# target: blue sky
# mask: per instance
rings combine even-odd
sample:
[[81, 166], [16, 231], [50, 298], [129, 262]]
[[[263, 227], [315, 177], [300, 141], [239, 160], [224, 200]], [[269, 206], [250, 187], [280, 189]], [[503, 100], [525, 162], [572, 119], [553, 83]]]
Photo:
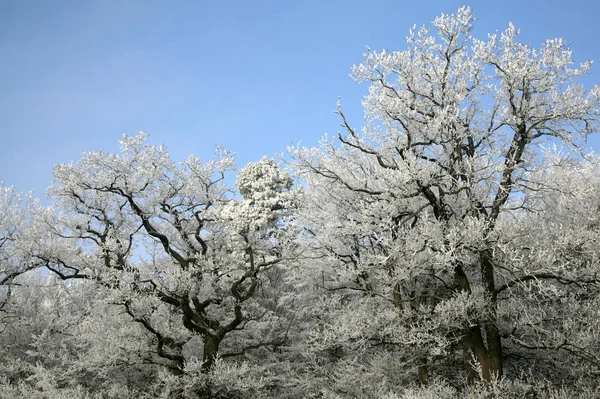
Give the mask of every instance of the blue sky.
[[100, 0], [0, 0], [0, 180], [22, 191], [34, 190], [41, 198], [51, 180], [53, 164], [78, 160], [85, 150], [115, 151], [120, 135], [149, 131], [151, 143], [166, 144], [175, 159], [182, 160], [192, 152], [204, 159], [211, 157], [217, 144], [237, 153], [240, 165], [283, 151], [289, 145], [301, 141], [306, 145], [315, 145], [322, 134], [339, 132], [339, 120], [333, 113], [339, 95], [353, 124], [361, 125], [360, 100], [367, 86], [359, 86], [348, 76], [350, 67], [361, 60], [366, 44], [374, 49], [403, 50], [404, 38], [413, 24], [423, 25], [442, 12], [453, 13], [462, 5], [471, 5], [478, 19], [475, 35], [483, 38], [487, 33], [504, 29], [511, 20], [522, 31], [522, 40], [537, 46], [545, 38], [564, 37], [571, 44], [576, 61], [596, 60], [598, 64], [586, 79], [588, 86], [600, 81], [599, 2], [592, 0], [429, 1], [277, 0], [268, 1]]

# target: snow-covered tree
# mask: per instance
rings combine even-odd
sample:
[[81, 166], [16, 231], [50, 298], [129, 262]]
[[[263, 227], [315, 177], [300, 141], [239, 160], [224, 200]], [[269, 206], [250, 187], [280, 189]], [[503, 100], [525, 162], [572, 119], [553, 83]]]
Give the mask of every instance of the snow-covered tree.
[[51, 275], [37, 271], [20, 275], [15, 281], [10, 302], [6, 306], [6, 314], [12, 316], [4, 320], [0, 341], [3, 355], [0, 364], [0, 397], [93, 397], [112, 391], [112, 397], [131, 397], [136, 392], [149, 392], [156, 384], [157, 366], [146, 361], [148, 351], [143, 329], [134, 322], [120, 309], [107, 303], [104, 293], [91, 282], [62, 282]]
[[[40, 267], [43, 263], [33, 256], [37, 251], [37, 246], [39, 234], [39, 225], [36, 221], [43, 215], [44, 211], [38, 200], [31, 193], [24, 195], [16, 192], [13, 187], [7, 187], [0, 181], [0, 316], [3, 320], [10, 317], [7, 313], [7, 306], [10, 300], [13, 284], [18, 277], [23, 274]], [[4, 328], [0, 325], [0, 331]]]
[[[43, 250], [35, 257], [44, 261], [47, 268], [64, 280], [83, 279], [93, 281], [110, 293], [107, 300], [119, 307], [143, 329], [153, 346], [147, 350], [148, 360], [167, 368], [177, 375], [184, 373], [187, 363], [200, 358], [203, 371], [209, 371], [218, 357], [224, 358], [242, 355], [252, 349], [282, 345], [286, 324], [261, 300], [270, 283], [269, 274], [293, 257], [290, 244], [293, 239], [292, 226], [286, 221], [294, 204], [291, 178], [272, 160], [265, 158], [240, 170], [236, 184], [242, 197], [226, 185], [226, 173], [235, 169], [233, 156], [221, 150], [216, 161], [202, 163], [195, 155], [177, 165], [163, 146], [147, 145], [145, 133], [120, 140], [121, 154], [87, 152], [78, 163], [56, 166], [50, 196], [56, 201], [45, 222], [47, 230], [41, 240]], [[244, 328], [255, 328], [253, 337], [241, 337]]]
[[[315, 329], [314, 345], [350, 351], [376, 347], [403, 348], [398, 361], [411, 361], [419, 381], [426, 385], [432, 377], [455, 375], [456, 365], [462, 363], [468, 381], [493, 381], [507, 374], [517, 375], [524, 370], [508, 370], [504, 364], [512, 348], [568, 351], [598, 368], [596, 356], [582, 349], [585, 345], [559, 321], [536, 328], [533, 314], [540, 318], [554, 307], [566, 306], [561, 298], [549, 303], [546, 299], [575, 285], [588, 294], [573, 302], [581, 311], [595, 305], [599, 279], [595, 232], [580, 233], [589, 238], [582, 253], [568, 255], [561, 245], [572, 247], [579, 221], [559, 234], [549, 223], [542, 226], [547, 233], [539, 234], [541, 214], [548, 215], [552, 205], [543, 199], [569, 194], [569, 184], [559, 189], [548, 182], [547, 172], [557, 161], [539, 146], [544, 143], [562, 145], [574, 160], [586, 137], [597, 130], [600, 116], [600, 87], [587, 91], [577, 81], [592, 65], [588, 62], [575, 66], [568, 45], [561, 39], [546, 40], [538, 49], [519, 42], [515, 26], [481, 40], [472, 37], [473, 17], [470, 8], [460, 8], [456, 14], [437, 17], [430, 28], [411, 29], [405, 51], [368, 51], [362, 64], [352, 68], [355, 80], [370, 84], [364, 103], [365, 126], [356, 130], [339, 107], [344, 132], [334, 140], [325, 138], [319, 148], [293, 148], [299, 175], [311, 189], [303, 213], [307, 244], [319, 259], [315, 274], [332, 299], [323, 307], [333, 312], [325, 326]], [[562, 176], [577, 165], [557, 167], [556, 176]], [[560, 314], [570, 311], [561, 307]]]

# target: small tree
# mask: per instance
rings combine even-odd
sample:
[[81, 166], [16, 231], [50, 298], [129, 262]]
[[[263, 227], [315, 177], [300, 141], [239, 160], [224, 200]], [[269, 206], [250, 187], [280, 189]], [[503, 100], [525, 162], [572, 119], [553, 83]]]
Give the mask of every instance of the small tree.
[[[428, 28], [412, 29], [407, 39], [407, 50], [396, 52], [367, 52], [364, 63], [353, 68], [354, 79], [371, 85], [364, 101], [365, 125], [361, 132], [351, 126], [341, 108], [337, 109], [346, 133], [338, 135], [339, 145], [325, 139], [320, 149], [295, 149], [298, 172], [312, 186], [313, 197], [305, 218], [312, 248], [330, 259], [330, 267], [323, 270], [323, 285], [329, 290], [364, 293], [346, 297], [355, 313], [346, 316], [353, 328], [335, 327], [336, 335], [356, 345], [359, 337], [356, 326], [375, 324], [362, 336], [363, 342], [402, 344], [410, 349], [421, 383], [428, 383], [431, 365], [439, 368], [440, 355], [453, 353], [457, 345], [463, 349], [462, 362], [470, 383], [480, 378], [489, 382], [504, 375], [505, 343], [518, 344], [515, 333], [523, 327], [513, 303], [521, 299], [524, 292], [516, 289], [537, 282], [537, 290], [526, 289], [527, 295], [541, 297], [566, 281], [595, 290], [599, 279], [588, 271], [597, 267], [597, 260], [569, 270], [567, 278], [563, 258], [544, 265], [524, 248], [552, 246], [552, 242], [536, 239], [528, 217], [546, 208], [540, 197], [552, 192], [542, 174], [554, 161], [539, 148], [541, 143], [558, 143], [573, 151], [599, 126], [600, 87], [588, 92], [575, 80], [590, 70], [590, 61], [574, 68], [570, 50], [562, 39], [546, 40], [538, 50], [518, 42], [518, 30], [511, 25], [502, 33], [490, 35], [486, 41], [471, 36], [474, 21], [470, 8], [461, 8], [455, 15], [442, 15], [433, 21], [433, 32]], [[380, 315], [361, 317], [355, 310], [379, 300]], [[532, 241], [525, 244], [511, 232], [515, 223], [529, 230]], [[521, 261], [504, 255], [507, 246]], [[391, 309], [397, 314], [395, 321], [390, 318]]]

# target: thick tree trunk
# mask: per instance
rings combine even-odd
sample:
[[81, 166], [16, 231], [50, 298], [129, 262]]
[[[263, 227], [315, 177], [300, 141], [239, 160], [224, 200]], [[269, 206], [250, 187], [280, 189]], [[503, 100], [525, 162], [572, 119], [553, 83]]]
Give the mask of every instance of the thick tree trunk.
[[[427, 364], [427, 359], [422, 355], [420, 350], [416, 345], [412, 345], [412, 350], [413, 360], [417, 367], [418, 377], [418, 381], [420, 385], [425, 386], [429, 384], [429, 372]], [[399, 317], [402, 319], [403, 315], [403, 308], [400, 283], [396, 283], [393, 289], [393, 298], [395, 307], [397, 308]]]
[[221, 339], [215, 335], [206, 334], [203, 338], [204, 343], [203, 360], [202, 371], [209, 371], [212, 367], [217, 356]]
[[[464, 331], [463, 340], [463, 360], [469, 384], [472, 384], [481, 379], [488, 382], [501, 378], [503, 373], [503, 366], [501, 336], [497, 324], [497, 304], [491, 251], [485, 249], [480, 256], [481, 278], [489, 301], [484, 312], [485, 317], [478, 325], [471, 327]], [[462, 291], [471, 292], [471, 284], [461, 265], [457, 265], [455, 269], [455, 275], [458, 287]]]
[[[209, 334], [205, 334], [203, 338], [204, 345], [203, 350], [203, 357], [202, 372], [206, 373], [210, 371], [214, 365], [215, 360], [218, 353], [220, 341], [223, 339], [217, 336]], [[201, 388], [195, 392], [197, 398], [210, 398], [214, 397], [213, 392], [212, 386], [210, 383], [205, 385]]]
[[473, 384], [481, 380], [488, 382], [501, 378], [503, 365], [502, 362], [501, 344], [493, 342], [493, 338], [486, 334], [484, 339], [483, 331], [481, 326], [476, 326], [469, 329], [465, 334], [463, 338], [464, 365], [469, 384]]
[[419, 350], [415, 348], [413, 352], [414, 356], [414, 360], [417, 365], [418, 377], [418, 381], [421, 386], [425, 386], [429, 385], [429, 372], [427, 364], [427, 359], [423, 356], [421, 354]]
[[483, 330], [485, 333], [485, 359], [486, 367], [482, 366], [485, 381], [490, 381], [495, 378], [501, 378], [503, 371], [502, 346], [500, 333], [497, 323], [497, 296], [495, 284], [494, 272], [493, 255], [491, 249], [485, 249], [480, 255], [482, 279], [489, 302], [486, 312], [486, 318]]

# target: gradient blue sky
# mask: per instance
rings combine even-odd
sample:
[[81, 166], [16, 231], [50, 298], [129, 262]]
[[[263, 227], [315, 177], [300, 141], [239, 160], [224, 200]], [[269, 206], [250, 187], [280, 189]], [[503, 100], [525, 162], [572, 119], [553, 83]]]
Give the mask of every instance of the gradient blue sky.
[[[362, 122], [361, 98], [367, 86], [358, 86], [348, 75], [351, 65], [360, 62], [366, 45], [374, 49], [402, 50], [409, 27], [427, 23], [441, 12], [453, 13], [462, 5], [471, 5], [478, 20], [475, 35], [483, 37], [489, 32], [504, 29], [511, 20], [522, 32], [522, 40], [537, 46], [545, 38], [563, 37], [571, 43], [576, 61], [600, 60], [600, 4], [597, 0], [439, 1], [274, 0], [270, 1], [98, 0], [0, 0], [0, 180], [22, 191], [34, 190], [41, 198], [51, 180], [53, 164], [77, 160], [85, 150], [115, 151], [120, 135], [148, 131], [153, 143], [166, 144], [175, 159], [182, 160], [192, 152], [204, 159], [211, 157], [217, 144], [237, 153], [240, 165], [283, 151], [288, 145], [300, 142], [313, 146], [324, 133], [335, 134], [339, 129], [339, 120], [333, 113], [339, 95], [352, 123], [358, 125]], [[600, 82], [600, 64], [586, 77], [586, 85]]]

